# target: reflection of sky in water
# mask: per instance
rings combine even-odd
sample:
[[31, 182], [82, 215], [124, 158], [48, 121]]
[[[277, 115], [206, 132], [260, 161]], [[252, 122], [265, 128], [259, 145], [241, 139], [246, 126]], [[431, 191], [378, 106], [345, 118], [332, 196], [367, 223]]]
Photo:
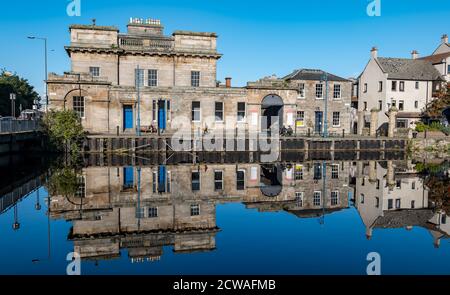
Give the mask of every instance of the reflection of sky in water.
[[[284, 211], [272, 213], [263, 213], [253, 209], [246, 209], [242, 204], [235, 203], [216, 206], [217, 225], [221, 230], [216, 237], [216, 250], [210, 252], [178, 254], [173, 252], [171, 247], [165, 247], [160, 261], [137, 263], [132, 263], [126, 250], [122, 250], [120, 258], [108, 261], [102, 261], [96, 266], [94, 262], [82, 262], [82, 273], [88, 274], [280, 274], [365, 274], [367, 263], [365, 259], [368, 253], [375, 251], [381, 253], [382, 263], [382, 272], [386, 274], [450, 274], [450, 244], [447, 239], [442, 241], [440, 248], [434, 248], [433, 239], [429, 231], [420, 227], [414, 227], [411, 231], [404, 228], [394, 229], [375, 229], [371, 240], [366, 239], [366, 230], [356, 209], [352, 207], [325, 216], [322, 225], [319, 218], [299, 218]], [[15, 232], [12, 228], [14, 220], [14, 209], [0, 216], [0, 274], [64, 274], [67, 263], [65, 259], [66, 255], [73, 250], [73, 243], [67, 240], [72, 224], [63, 220], [50, 221], [51, 245], [51, 257], [48, 261], [48, 229], [45, 199], [47, 194], [41, 187], [39, 194], [42, 207], [41, 211], [35, 211], [36, 192], [18, 204], [18, 217], [21, 229]], [[32, 263], [35, 258], [40, 261]]]

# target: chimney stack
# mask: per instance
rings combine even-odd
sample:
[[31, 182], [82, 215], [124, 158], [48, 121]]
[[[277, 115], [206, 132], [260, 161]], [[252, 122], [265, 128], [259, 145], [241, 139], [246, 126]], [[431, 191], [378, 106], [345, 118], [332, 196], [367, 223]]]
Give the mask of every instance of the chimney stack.
[[373, 48], [372, 46], [371, 53], [372, 58], [376, 59], [378, 56], [378, 48], [374, 46]]
[[445, 34], [441, 37], [442, 43], [447, 44], [448, 42], [448, 36], [449, 35]]
[[231, 77], [227, 77], [226, 79], [225, 77], [226, 84], [226, 88], [231, 88], [231, 84], [232, 78]]
[[419, 54], [417, 50], [413, 50], [411, 53], [411, 57], [412, 59], [416, 59], [419, 58]]

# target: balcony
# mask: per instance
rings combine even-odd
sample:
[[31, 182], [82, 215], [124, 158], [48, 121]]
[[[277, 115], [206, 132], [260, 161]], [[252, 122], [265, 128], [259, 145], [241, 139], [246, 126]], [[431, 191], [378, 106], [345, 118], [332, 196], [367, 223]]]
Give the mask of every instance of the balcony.
[[156, 51], [169, 51], [173, 49], [174, 43], [173, 38], [167, 37], [156, 37], [158, 38], [141, 37], [119, 36], [119, 47], [128, 50], [133, 50]]

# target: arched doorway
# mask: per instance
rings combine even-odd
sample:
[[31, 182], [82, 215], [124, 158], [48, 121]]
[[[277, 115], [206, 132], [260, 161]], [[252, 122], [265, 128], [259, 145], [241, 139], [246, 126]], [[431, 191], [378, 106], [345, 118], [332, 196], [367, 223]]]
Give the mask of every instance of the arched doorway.
[[263, 194], [268, 197], [276, 197], [281, 193], [282, 189], [282, 169], [279, 165], [268, 164], [264, 165], [261, 165], [260, 189]]
[[277, 95], [268, 95], [262, 100], [261, 109], [261, 131], [269, 130], [276, 121], [271, 117], [278, 117], [279, 128], [281, 129], [283, 125], [283, 105], [284, 107], [283, 101], [281, 97]]

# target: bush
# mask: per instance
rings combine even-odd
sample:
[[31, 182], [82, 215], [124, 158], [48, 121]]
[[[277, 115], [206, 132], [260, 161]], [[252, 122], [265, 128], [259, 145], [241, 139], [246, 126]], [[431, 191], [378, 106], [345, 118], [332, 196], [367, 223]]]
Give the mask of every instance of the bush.
[[50, 142], [56, 151], [63, 151], [72, 154], [77, 154], [81, 150], [81, 146], [85, 136], [79, 116], [74, 111], [68, 110], [64, 110], [62, 111], [51, 111], [46, 114], [43, 121], [44, 131], [50, 140]]
[[442, 124], [438, 122], [432, 122], [432, 123], [428, 125], [422, 122], [418, 122], [416, 125], [415, 131], [419, 132], [432, 131], [440, 131], [447, 135], [449, 135], [450, 133], [450, 127], [447, 127]]

